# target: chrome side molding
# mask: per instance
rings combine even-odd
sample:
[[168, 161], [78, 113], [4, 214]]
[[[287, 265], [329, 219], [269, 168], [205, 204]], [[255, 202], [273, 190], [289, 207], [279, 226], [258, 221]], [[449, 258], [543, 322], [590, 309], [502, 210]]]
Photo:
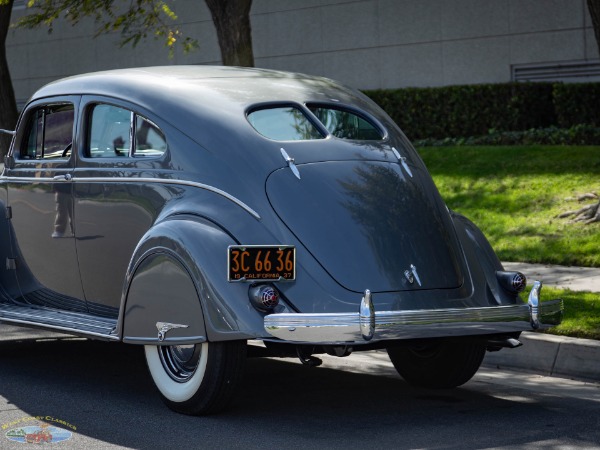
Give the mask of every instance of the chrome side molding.
[[197, 188], [209, 191], [221, 196], [227, 199], [243, 209], [251, 215], [257, 220], [261, 220], [261, 216], [253, 209], [245, 203], [231, 194], [213, 186], [201, 183], [191, 181], [175, 179], [153, 178], [121, 177], [72, 177], [69, 173], [69, 178], [65, 178], [35, 177], [23, 177], [5, 176], [1, 179], [11, 182], [17, 182], [22, 183], [27, 182], [46, 183], [50, 183], [66, 181], [72, 181], [76, 183], [149, 183], [169, 185], [179, 185]]

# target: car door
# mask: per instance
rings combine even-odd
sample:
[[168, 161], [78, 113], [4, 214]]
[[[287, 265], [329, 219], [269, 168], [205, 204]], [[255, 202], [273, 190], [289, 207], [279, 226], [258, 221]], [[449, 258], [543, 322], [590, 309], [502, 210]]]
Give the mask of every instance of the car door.
[[160, 175], [162, 158], [167, 148], [165, 137], [155, 124], [133, 111], [132, 107], [114, 99], [85, 96], [82, 101], [83, 123], [81, 134], [82, 149], [74, 175], [74, 203], [76, 223], [77, 249], [84, 292], [91, 312], [105, 316], [117, 317], [128, 264], [139, 241], [152, 225], [165, 202], [168, 193], [160, 183], [148, 182]]
[[4, 173], [5, 182], [7, 186], [7, 197], [14, 237], [16, 260], [15, 269], [24, 302], [63, 309], [86, 311], [76, 254], [73, 214], [73, 196], [72, 176], [75, 156], [73, 150], [77, 146], [75, 129], [80, 96], [67, 96], [41, 100], [28, 105], [19, 123], [12, 153]]

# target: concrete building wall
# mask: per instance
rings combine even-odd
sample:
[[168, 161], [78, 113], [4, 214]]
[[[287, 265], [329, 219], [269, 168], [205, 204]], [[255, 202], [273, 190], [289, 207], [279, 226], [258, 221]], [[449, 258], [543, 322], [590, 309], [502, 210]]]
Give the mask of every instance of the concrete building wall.
[[[254, 0], [251, 12], [251, 22], [256, 66], [328, 76], [362, 89], [506, 82], [514, 78], [515, 68], [540, 65], [552, 74], [552, 68], [575, 63], [587, 70], [591, 62], [600, 65], [598, 52], [585, 0]], [[183, 32], [200, 41], [200, 49], [187, 55], [178, 50], [171, 59], [162, 43], [150, 39], [133, 48], [117, 46], [119, 34], [93, 37], [96, 26], [91, 20], [74, 27], [58, 22], [50, 35], [45, 29], [30, 30], [14, 29], [9, 32], [7, 52], [17, 98], [22, 101], [41, 85], [58, 78], [78, 73], [123, 67], [171, 64], [220, 64], [220, 56], [216, 36], [208, 8], [199, 0], [177, 0], [173, 5]], [[26, 13], [24, 6], [13, 9], [14, 21]]]

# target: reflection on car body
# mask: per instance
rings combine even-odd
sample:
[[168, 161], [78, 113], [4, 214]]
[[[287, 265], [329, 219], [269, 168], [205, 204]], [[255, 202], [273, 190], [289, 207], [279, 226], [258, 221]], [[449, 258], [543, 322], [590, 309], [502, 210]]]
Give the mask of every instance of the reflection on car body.
[[523, 274], [504, 271], [488, 242], [473, 223], [445, 206], [415, 149], [388, 116], [361, 93], [327, 79], [275, 71], [218, 67], [182, 66], [119, 70], [82, 75], [54, 82], [37, 91], [22, 112], [0, 182], [0, 199], [6, 211], [0, 229], [6, 269], [1, 272], [0, 321], [63, 331], [83, 336], [143, 346], [150, 372], [163, 400], [174, 410], [189, 414], [206, 414], [225, 408], [242, 376], [248, 340], [262, 340], [262, 355], [297, 356], [306, 364], [318, 364], [315, 354], [347, 355], [354, 351], [386, 349], [399, 373], [410, 383], [428, 387], [455, 387], [469, 380], [479, 367], [485, 351], [517, 346], [520, 331], [545, 328], [561, 322], [562, 304], [559, 300], [539, 303], [541, 284], [536, 283], [526, 303], [518, 296], [525, 286]]

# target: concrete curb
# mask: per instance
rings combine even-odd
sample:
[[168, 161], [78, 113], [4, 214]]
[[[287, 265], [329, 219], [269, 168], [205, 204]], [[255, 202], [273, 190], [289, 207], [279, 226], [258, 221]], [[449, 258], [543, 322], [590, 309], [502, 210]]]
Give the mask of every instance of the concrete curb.
[[482, 363], [486, 366], [501, 369], [514, 369], [544, 375], [598, 382], [600, 381], [600, 341], [574, 338], [527, 332], [523, 332], [520, 339], [524, 346], [513, 349], [504, 349], [498, 352], [488, 352]]

